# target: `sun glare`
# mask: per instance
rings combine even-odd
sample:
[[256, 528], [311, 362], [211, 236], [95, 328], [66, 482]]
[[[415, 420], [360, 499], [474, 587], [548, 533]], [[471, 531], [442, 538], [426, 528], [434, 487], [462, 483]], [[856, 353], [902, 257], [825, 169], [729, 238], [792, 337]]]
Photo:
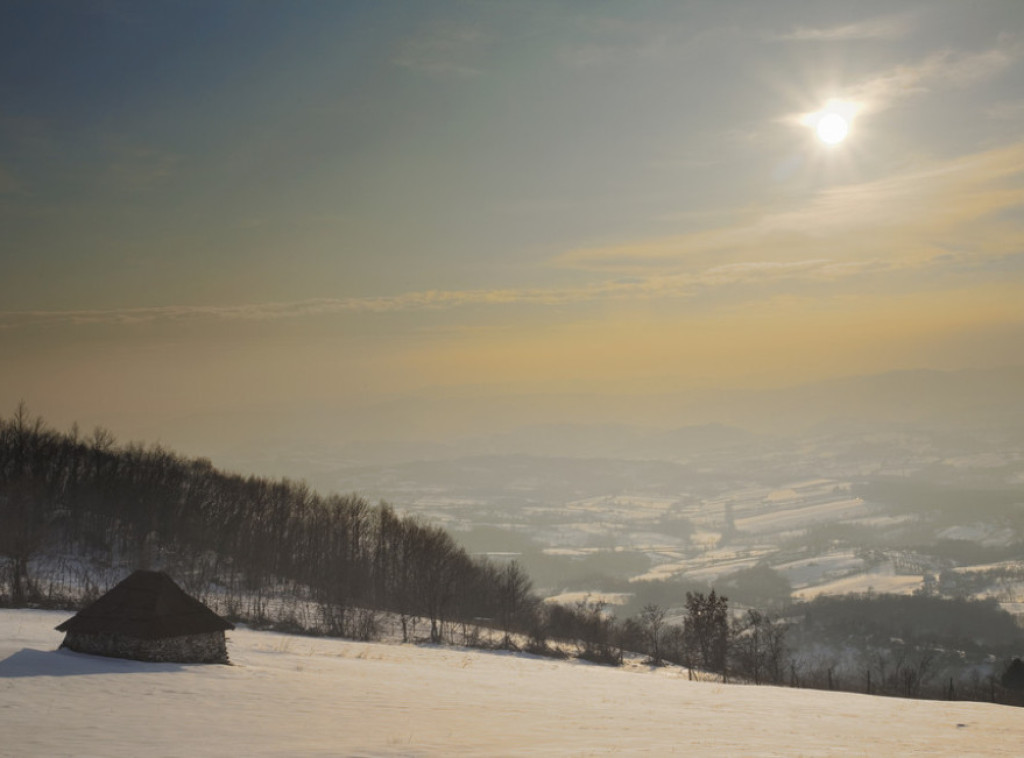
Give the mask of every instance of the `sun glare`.
[[850, 135], [851, 123], [856, 107], [851, 103], [831, 99], [820, 111], [808, 114], [801, 119], [804, 124], [813, 128], [818, 140], [828, 145], [835, 145], [844, 141]]
[[847, 136], [849, 132], [849, 124], [843, 117], [836, 113], [827, 113], [818, 120], [816, 127], [816, 134], [821, 141], [828, 144], [836, 144], [843, 141]]

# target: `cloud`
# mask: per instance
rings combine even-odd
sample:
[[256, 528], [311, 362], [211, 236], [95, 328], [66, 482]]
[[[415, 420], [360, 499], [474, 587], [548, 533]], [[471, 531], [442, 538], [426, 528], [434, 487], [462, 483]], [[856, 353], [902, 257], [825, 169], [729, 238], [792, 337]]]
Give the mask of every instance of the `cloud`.
[[774, 41], [827, 42], [862, 40], [895, 40], [904, 38], [912, 32], [915, 20], [913, 14], [895, 14], [837, 26], [819, 28], [799, 26], [790, 32], [770, 37]]
[[[850, 112], [851, 116], [880, 112], [906, 101], [909, 97], [952, 88], [966, 88], [992, 78], [1015, 64], [1021, 57], [1024, 47], [1011, 38], [1003, 35], [996, 47], [980, 52], [968, 53], [945, 50], [934, 53], [915, 63], [899, 65], [850, 85], [837, 94], [836, 102], [842, 103]], [[788, 114], [780, 120], [787, 123], [806, 125], [821, 111]]]
[[670, 299], [685, 300], [716, 292], [727, 297], [733, 288], [759, 287], [759, 292], [772, 294], [788, 284], [854, 282], [859, 277], [923, 270], [963, 271], [966, 264], [981, 272], [985, 265], [1019, 253], [1020, 225], [1007, 210], [1024, 207], [1024, 141], [1009, 146], [922, 165], [887, 178], [824, 189], [800, 204], [748, 216], [728, 226], [615, 245], [568, 250], [551, 261], [550, 265], [579, 272], [592, 281], [574, 286], [412, 291], [396, 295], [317, 299], [237, 305], [199, 305], [80, 310], [0, 311], [0, 330], [97, 324], [122, 325], [192, 321], [276, 321], [338, 315], [446, 311], [462, 308], [555, 307], [597, 302], [639, 302]]
[[908, 96], [950, 87], [966, 87], [992, 77], [1012, 65], [1020, 56], [1020, 46], [1001, 45], [995, 48], [977, 53], [938, 52], [915, 64], [899, 66], [851, 87], [843, 96], [859, 103], [863, 111], [878, 111], [886, 109]]
[[701, 26], [675, 18], [607, 16], [608, 15], [581, 15], [572, 19], [573, 31], [561, 42], [557, 51], [558, 61], [572, 69], [600, 68], [642, 62], [664, 65], [667, 60], [700, 55], [709, 48], [720, 48], [725, 39], [748, 37], [748, 33], [737, 27], [729, 26]]
[[814, 237], [864, 233], [871, 230], [890, 232], [901, 229], [927, 232], [936, 235], [1024, 203], [1024, 192], [1016, 181], [1024, 171], [1024, 141], [1006, 147], [932, 163], [886, 178], [859, 184], [826, 189], [801, 209], [765, 215], [752, 228], [755, 233], [784, 232], [799, 233]]
[[571, 68], [587, 68], [614, 65], [633, 59], [656, 59], [678, 49], [683, 42], [679, 29], [652, 21], [601, 16], [585, 16], [575, 20], [582, 37], [579, 41], [564, 43], [558, 53], [560, 61]]
[[298, 301], [225, 306], [211, 305], [161, 306], [112, 309], [70, 310], [0, 311], [0, 330], [34, 327], [79, 326], [103, 324], [124, 326], [157, 322], [208, 320], [235, 321], [273, 321], [311, 317], [361, 313], [377, 314], [415, 311], [448, 310], [472, 306], [561, 306], [598, 301], [644, 300], [692, 297], [707, 290], [756, 282], [762, 284], [784, 280], [829, 281], [856, 274], [878, 263], [862, 262], [858, 265], [842, 264], [827, 258], [797, 261], [755, 261], [715, 266], [693, 273], [610, 279], [576, 287], [552, 288], [517, 288], [478, 290], [436, 290], [405, 293], [393, 296], [313, 299]]
[[143, 323], [211, 319], [234, 321], [267, 321], [349, 313], [383, 313], [416, 310], [448, 309], [465, 305], [519, 303], [559, 304], [580, 298], [580, 293], [570, 290], [517, 290], [433, 291], [412, 292], [393, 296], [353, 298], [322, 298], [297, 301], [234, 305], [193, 305], [81, 310], [0, 311], [0, 328], [9, 329], [28, 326], [111, 324], [129, 325]]
[[478, 61], [483, 51], [489, 44], [489, 39], [481, 30], [470, 26], [450, 24], [434, 27], [408, 39], [400, 45], [392, 58], [392, 63], [406, 69], [435, 76], [467, 78], [480, 75], [483, 71]]
[[992, 219], [1003, 210], [1024, 207], [1024, 191], [1019, 180], [1024, 171], [1024, 141], [1009, 146], [947, 160], [930, 162], [896, 175], [877, 180], [825, 189], [797, 206], [765, 212], [733, 225], [666, 237], [566, 251], [552, 262], [562, 268], [648, 277], [654, 272], [673, 274], [711, 268], [712, 262], [743, 264], [748, 257], [786, 262], [817, 260], [823, 251], [837, 266], [878, 256], [870, 251], [883, 249], [892, 267], [916, 266], [942, 252], [942, 245], [969, 243], [973, 256], [1005, 256], [1013, 246], [1006, 241], [1019, 239], [1019, 229], [1014, 233]]

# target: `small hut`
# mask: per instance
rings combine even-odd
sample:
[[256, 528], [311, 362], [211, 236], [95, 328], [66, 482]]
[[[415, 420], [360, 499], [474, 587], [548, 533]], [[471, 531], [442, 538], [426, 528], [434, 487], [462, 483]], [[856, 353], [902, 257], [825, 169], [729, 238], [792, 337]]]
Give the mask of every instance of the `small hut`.
[[55, 629], [67, 633], [61, 646], [82, 653], [147, 661], [193, 663], [228, 663], [225, 632], [235, 627], [201, 602], [187, 594], [166, 573], [138, 570], [94, 602]]

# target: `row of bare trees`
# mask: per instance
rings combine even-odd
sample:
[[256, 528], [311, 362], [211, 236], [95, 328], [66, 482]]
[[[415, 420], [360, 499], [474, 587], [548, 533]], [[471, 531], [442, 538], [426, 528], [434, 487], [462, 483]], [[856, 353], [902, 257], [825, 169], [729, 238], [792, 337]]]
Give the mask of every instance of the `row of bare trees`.
[[[64, 433], [54, 431], [20, 405], [11, 417], [0, 421], [0, 599], [14, 605], [79, 600], [81, 595], [104, 590], [109, 581], [97, 580], [95, 566], [108, 566], [113, 582], [135, 567], [169, 570], [188, 590], [239, 618], [263, 623], [282, 622], [297, 614], [296, 598], [302, 601], [304, 618], [296, 624], [354, 637], [365, 635], [366, 609], [394, 612], [409, 635], [408, 619], [425, 618], [431, 639], [440, 642], [446, 625], [470, 620], [500, 627], [506, 642], [529, 626], [535, 603], [528, 578], [515, 563], [498, 565], [469, 556], [443, 529], [398, 515], [387, 505], [372, 506], [358, 496], [320, 496], [302, 483], [221, 473], [204, 459], [188, 459], [158, 447], [119, 444], [103, 429], [84, 437], [76, 428]], [[53, 565], [68, 566], [70, 555], [81, 570], [54, 572]]]
[[[681, 619], [671, 619], [666, 610], [655, 604], [648, 604], [637, 616], [620, 620], [609, 614], [603, 602], [584, 599], [572, 606], [551, 605], [543, 607], [540, 628], [552, 637], [572, 643], [575, 656], [597, 662], [621, 664], [627, 652], [644, 654], [651, 665], [672, 663], [686, 667], [692, 676], [710, 674], [725, 680], [733, 678], [758, 684], [783, 684], [792, 659], [786, 641], [788, 625], [769, 614], [751, 610], [740, 617], [733, 617], [729, 612], [727, 599], [712, 589], [709, 593], [688, 592]], [[543, 649], [545, 641], [534, 636], [530, 645]]]

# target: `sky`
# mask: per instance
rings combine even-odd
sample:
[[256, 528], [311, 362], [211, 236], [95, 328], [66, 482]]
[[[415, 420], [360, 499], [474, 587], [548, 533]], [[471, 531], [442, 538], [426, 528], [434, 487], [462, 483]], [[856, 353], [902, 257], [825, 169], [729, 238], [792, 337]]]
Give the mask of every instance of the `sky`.
[[[418, 435], [443, 418], [452, 434], [492, 420], [478, 412], [508, 397], [533, 398], [534, 420], [630, 420], [632, 406], [669, 421], [652, 398], [739, 388], [768, 388], [907, 369], [956, 370], [1016, 365], [1024, 361], [1024, 5], [1016, 0], [897, 2], [327, 2], [61, 2], [4, 0], [0, 19], [0, 414], [21, 402], [58, 426], [78, 422], [201, 448], [200, 419], [226, 436], [258, 433], [260, 419], [358, 419], [338, 435], [396, 434], [428, 405], [445, 411], [419, 417]], [[831, 109], [843, 114], [849, 134], [835, 145], [820, 140], [814, 125]]]

